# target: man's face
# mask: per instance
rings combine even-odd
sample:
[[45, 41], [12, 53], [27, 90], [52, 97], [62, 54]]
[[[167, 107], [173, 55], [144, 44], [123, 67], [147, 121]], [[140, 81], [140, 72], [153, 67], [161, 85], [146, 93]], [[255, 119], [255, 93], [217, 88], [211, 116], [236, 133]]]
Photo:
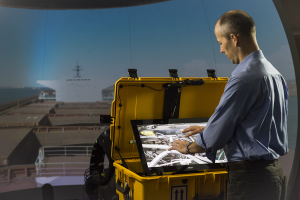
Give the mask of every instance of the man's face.
[[239, 61], [235, 46], [235, 44], [232, 38], [229, 41], [226, 37], [222, 36], [222, 32], [223, 34], [224, 32], [220, 26], [218, 21], [215, 27], [215, 30], [214, 30], [217, 40], [220, 45], [220, 51], [221, 53], [225, 53], [226, 56], [230, 59], [233, 64], [239, 64]]

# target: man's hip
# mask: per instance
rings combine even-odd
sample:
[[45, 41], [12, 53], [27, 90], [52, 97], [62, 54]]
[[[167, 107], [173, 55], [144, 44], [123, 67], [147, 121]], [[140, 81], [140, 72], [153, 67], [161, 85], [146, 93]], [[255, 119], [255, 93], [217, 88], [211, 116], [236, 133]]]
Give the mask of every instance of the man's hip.
[[269, 161], [265, 160], [259, 160], [255, 161], [245, 161], [232, 163], [228, 163], [228, 168], [229, 176], [228, 174], [227, 196], [227, 200], [254, 200], [252, 199], [259, 200], [284, 200], [286, 193], [286, 178], [283, 171], [281, 166], [278, 160]]

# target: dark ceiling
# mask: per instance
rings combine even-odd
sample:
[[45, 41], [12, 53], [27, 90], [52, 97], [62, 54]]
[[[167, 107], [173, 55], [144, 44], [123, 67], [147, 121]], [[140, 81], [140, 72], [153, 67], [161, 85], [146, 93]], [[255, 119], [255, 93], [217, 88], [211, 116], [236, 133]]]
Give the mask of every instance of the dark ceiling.
[[0, 0], [0, 6], [17, 8], [38, 9], [58, 10], [81, 9], [97, 9], [114, 8], [123, 7], [136, 6], [156, 3], [163, 2], [169, 0]]

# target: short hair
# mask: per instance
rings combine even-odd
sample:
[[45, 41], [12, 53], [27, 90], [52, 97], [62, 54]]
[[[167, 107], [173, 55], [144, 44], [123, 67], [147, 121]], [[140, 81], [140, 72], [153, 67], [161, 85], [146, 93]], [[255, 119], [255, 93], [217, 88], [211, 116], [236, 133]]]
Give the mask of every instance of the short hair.
[[230, 34], [237, 34], [250, 37], [255, 37], [256, 33], [256, 29], [254, 20], [253, 19], [249, 14], [244, 11], [240, 10], [233, 10], [223, 14], [219, 19], [219, 23], [220, 27], [224, 27], [224, 33], [221, 34], [228, 39], [230, 39]]

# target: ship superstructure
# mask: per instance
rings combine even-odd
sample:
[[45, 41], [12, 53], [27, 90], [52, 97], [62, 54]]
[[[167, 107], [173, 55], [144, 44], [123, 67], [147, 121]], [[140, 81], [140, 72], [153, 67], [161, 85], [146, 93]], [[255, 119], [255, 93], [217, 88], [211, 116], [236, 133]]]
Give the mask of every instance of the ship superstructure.
[[79, 73], [82, 69], [77, 65], [74, 70], [75, 72], [76, 70], [76, 76], [72, 77], [68, 77], [57, 80], [37, 80], [37, 83], [52, 89], [55, 90], [56, 97], [56, 101], [69, 102], [94, 102], [101, 101], [101, 95], [100, 80], [95, 79], [90, 77], [81, 77]]

